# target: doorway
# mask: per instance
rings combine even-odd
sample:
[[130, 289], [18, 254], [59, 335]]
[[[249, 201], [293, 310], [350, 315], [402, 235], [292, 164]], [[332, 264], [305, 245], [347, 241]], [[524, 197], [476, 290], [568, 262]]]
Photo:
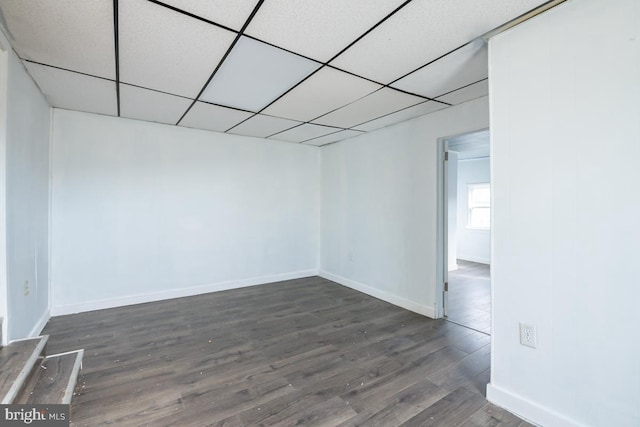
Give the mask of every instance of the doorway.
[[491, 334], [491, 282], [490, 275], [491, 253], [491, 206], [490, 135], [488, 129], [443, 139], [441, 144], [443, 152], [444, 164], [442, 180], [443, 188], [442, 207], [444, 228], [443, 239], [444, 277], [442, 305], [442, 315], [448, 320], [484, 333]]

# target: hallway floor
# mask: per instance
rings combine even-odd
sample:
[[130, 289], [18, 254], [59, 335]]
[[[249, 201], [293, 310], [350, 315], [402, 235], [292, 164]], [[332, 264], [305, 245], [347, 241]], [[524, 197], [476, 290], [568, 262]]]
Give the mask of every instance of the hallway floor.
[[449, 287], [447, 319], [454, 322], [488, 334], [491, 332], [490, 316], [491, 312], [490, 265], [461, 260], [457, 260], [459, 270], [449, 271]]

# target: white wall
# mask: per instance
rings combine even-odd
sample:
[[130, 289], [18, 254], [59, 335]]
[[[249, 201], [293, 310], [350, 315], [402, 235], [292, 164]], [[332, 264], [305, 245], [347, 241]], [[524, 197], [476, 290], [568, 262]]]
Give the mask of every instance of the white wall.
[[468, 184], [490, 183], [490, 158], [481, 158], [479, 159], [468, 159], [460, 160], [458, 164], [458, 174], [457, 237], [458, 259], [465, 260], [487, 264], [491, 263], [491, 232], [488, 230], [468, 229]]
[[217, 133], [70, 111], [54, 109], [52, 205], [52, 311], [58, 314], [193, 294], [316, 274], [319, 227], [319, 149], [315, 147]]
[[458, 268], [457, 260], [458, 256], [457, 242], [458, 238], [458, 183], [458, 153], [454, 151], [448, 151], [447, 174], [447, 197], [448, 201], [447, 212], [447, 256], [448, 270], [452, 271]]
[[[582, 0], [567, 2], [534, 19], [494, 38], [490, 43], [490, 80], [494, 210], [492, 283], [493, 295], [492, 344], [492, 377], [488, 392], [489, 399], [546, 427], [575, 425], [628, 427], [640, 425], [640, 262], [639, 193], [640, 169], [640, 3], [636, 0]], [[521, 320], [537, 327], [538, 349], [524, 347], [518, 344], [518, 324]]]
[[434, 316], [438, 257], [437, 245], [438, 139], [488, 127], [488, 100], [484, 97], [479, 99], [324, 147], [322, 151], [322, 228], [321, 275], [335, 281], [428, 316]]
[[[8, 76], [6, 112], [6, 256], [8, 340], [12, 340], [39, 334], [49, 317], [49, 163], [50, 141], [50, 108], [40, 91], [13, 52], [8, 51]], [[28, 282], [29, 293], [25, 296], [25, 282]]]

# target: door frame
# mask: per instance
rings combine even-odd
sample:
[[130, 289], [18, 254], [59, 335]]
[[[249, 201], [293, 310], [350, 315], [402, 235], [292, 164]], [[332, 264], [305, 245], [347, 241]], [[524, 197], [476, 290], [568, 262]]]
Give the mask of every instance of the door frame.
[[446, 306], [446, 302], [448, 295], [445, 291], [445, 284], [448, 280], [448, 205], [447, 201], [448, 189], [448, 167], [446, 157], [448, 150], [448, 141], [451, 136], [438, 138], [437, 143], [437, 250], [436, 260], [437, 264], [436, 273], [435, 317], [436, 319], [445, 317]]

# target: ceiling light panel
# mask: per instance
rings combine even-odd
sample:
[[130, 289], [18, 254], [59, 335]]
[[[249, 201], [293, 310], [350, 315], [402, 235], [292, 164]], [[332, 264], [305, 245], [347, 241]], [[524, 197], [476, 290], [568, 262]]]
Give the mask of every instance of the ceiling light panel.
[[244, 33], [322, 62], [326, 62], [380, 21], [400, 5], [404, 0], [323, 0], [270, 0], [265, 2], [249, 25]]
[[419, 103], [425, 100], [416, 96], [410, 95], [388, 88], [384, 88], [342, 108], [313, 121], [315, 123], [345, 128], [349, 128], [399, 110]]
[[344, 130], [338, 132], [312, 139], [305, 142], [303, 144], [318, 146], [326, 145], [332, 143], [363, 134], [364, 133], [352, 130]]
[[484, 80], [452, 92], [446, 95], [436, 98], [440, 101], [446, 102], [455, 105], [474, 99], [484, 96], [488, 95], [489, 90], [488, 85], [488, 80]]
[[241, 135], [265, 138], [276, 133], [292, 128], [301, 124], [300, 122], [266, 115], [259, 114], [243, 122], [229, 131], [229, 133]]
[[180, 118], [192, 102], [189, 99], [141, 88], [124, 84], [120, 84], [120, 98], [121, 116], [134, 119], [170, 124], [174, 125]]
[[290, 118], [303, 121], [310, 121], [320, 116], [356, 100], [381, 88], [381, 86], [361, 78], [328, 67], [324, 67], [266, 109], [265, 113], [277, 116]]
[[224, 132], [228, 129], [234, 126], [253, 115], [252, 113], [232, 109], [213, 105], [201, 102], [196, 102], [180, 123], [181, 126], [220, 132]]
[[332, 133], [338, 132], [342, 129], [340, 129], [312, 124], [304, 124], [270, 137], [270, 138], [282, 141], [300, 143], [314, 138]]
[[117, 115], [116, 85], [114, 81], [99, 78], [60, 69], [27, 62], [25, 60], [25, 65], [29, 72], [43, 92], [50, 104], [54, 107], [72, 110], [109, 115]]
[[423, 103], [397, 111], [354, 127], [354, 129], [364, 131], [371, 131], [388, 126], [420, 116], [434, 112], [449, 107], [445, 104], [433, 101], [425, 101]]
[[332, 64], [338, 67], [385, 84], [389, 83], [452, 50], [478, 37], [492, 29], [546, 2], [539, 0], [485, 0], [479, 1], [457, 0], [414, 0], [337, 58]]
[[321, 64], [258, 41], [243, 36], [234, 47], [200, 98], [205, 101], [257, 112], [318, 68]]
[[195, 98], [235, 38], [235, 33], [176, 12], [145, 0], [128, 0], [119, 2], [119, 23], [120, 81], [191, 98]]
[[216, 23], [233, 29], [239, 31], [247, 20], [257, 3], [257, 0], [162, 0], [162, 2], [203, 18]]
[[446, 56], [407, 76], [391, 86], [432, 98], [439, 96], [488, 77], [488, 63], [487, 46], [481, 38]]
[[57, 1], [45, 0], [1, 0], [0, 5], [0, 16], [4, 17], [9, 39], [21, 58], [105, 78], [115, 79], [115, 50], [113, 16], [113, 2], [101, 0], [85, 0], [81, 1], [61, 0]]

